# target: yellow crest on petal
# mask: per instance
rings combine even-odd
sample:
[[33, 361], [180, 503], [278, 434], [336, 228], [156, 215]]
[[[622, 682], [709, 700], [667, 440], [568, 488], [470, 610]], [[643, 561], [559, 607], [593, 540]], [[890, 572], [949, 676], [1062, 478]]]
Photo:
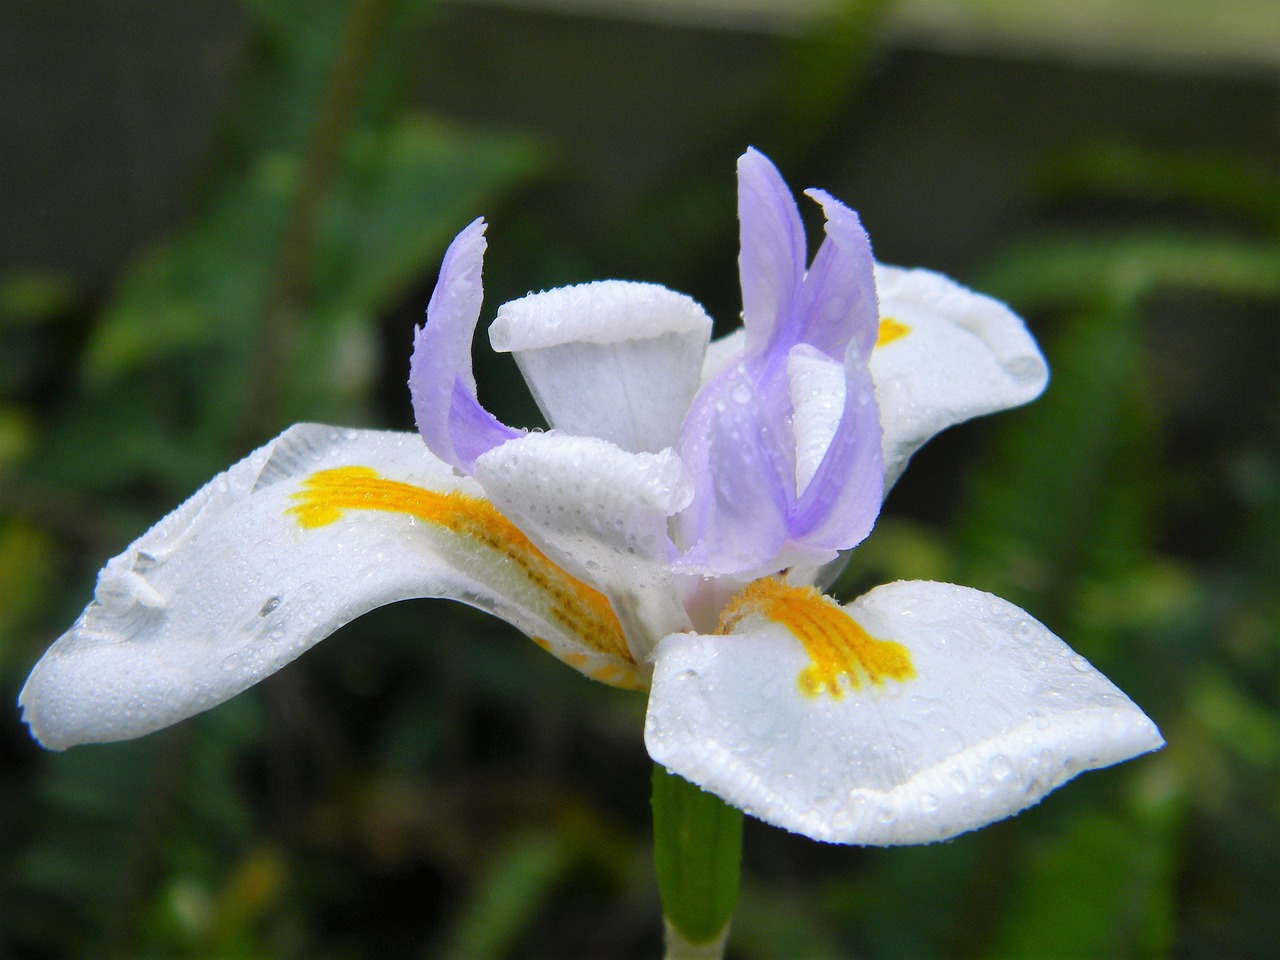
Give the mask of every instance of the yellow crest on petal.
[[811, 586], [799, 587], [789, 586], [774, 578], [755, 580], [733, 598], [721, 613], [718, 633], [728, 633], [745, 617], [757, 615], [785, 626], [804, 646], [811, 661], [796, 678], [801, 691], [812, 698], [825, 692], [836, 699], [842, 698], [845, 688], [859, 690], [865, 684], [880, 687], [888, 680], [905, 681], [916, 675], [907, 647], [894, 641], [873, 638], [834, 601]]
[[877, 340], [875, 346], [881, 347], [905, 336], [909, 333], [911, 328], [891, 317], [882, 317], [879, 324]]
[[580, 671], [610, 685], [631, 688], [643, 686], [617, 618], [607, 598], [554, 563], [488, 501], [459, 491], [439, 492], [382, 477], [375, 470], [361, 465], [320, 470], [305, 478], [289, 510], [303, 528], [317, 528], [336, 522], [348, 510], [370, 510], [400, 513], [434, 525], [458, 536], [470, 550], [495, 560], [504, 578], [518, 578], [528, 594], [537, 595], [539, 612], [583, 643], [588, 653], [557, 649], [544, 639], [535, 637], [535, 642]]

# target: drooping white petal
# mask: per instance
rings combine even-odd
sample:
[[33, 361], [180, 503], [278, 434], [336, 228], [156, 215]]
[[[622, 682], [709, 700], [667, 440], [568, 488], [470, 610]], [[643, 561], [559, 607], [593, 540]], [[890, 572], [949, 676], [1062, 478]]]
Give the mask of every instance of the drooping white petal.
[[[604, 601], [546, 560], [482, 498], [475, 482], [457, 478], [448, 465], [431, 455], [417, 434], [346, 430], [299, 424], [215, 479], [105, 566], [93, 602], [36, 666], [19, 698], [35, 738], [51, 748], [138, 737], [220, 703], [277, 670], [351, 619], [382, 604], [413, 597], [453, 597], [498, 614], [583, 670], [625, 684], [627, 671], [639, 677]], [[538, 584], [554, 581], [554, 592]]]
[[533, 294], [502, 305], [489, 331], [494, 350], [513, 353], [538, 404], [552, 426], [574, 435], [600, 437], [632, 452], [661, 450], [674, 444], [684, 414], [699, 385], [703, 356], [710, 336], [711, 322], [699, 304], [686, 296], [657, 285], [619, 281], [600, 281]]
[[964, 288], [945, 277], [927, 270], [909, 270], [877, 264], [875, 272], [882, 322], [881, 342], [872, 353], [870, 367], [881, 412], [887, 490], [901, 473], [911, 455], [931, 436], [964, 420], [1026, 403], [1038, 396], [1047, 383], [1048, 373], [1044, 358], [1020, 319], [1002, 303]]
[[945, 839], [1018, 812], [1080, 772], [1113, 764], [1161, 746], [1158, 730], [1125, 695], [1047, 629], [1012, 604], [976, 590], [947, 584], [903, 582], [877, 588], [844, 609], [869, 636], [905, 646], [914, 676], [842, 687], [840, 696], [802, 691], [799, 678], [815, 661], [788, 627], [761, 617], [747, 618], [727, 637], [686, 634], [669, 637], [658, 647], [646, 731], [646, 745], [656, 761], [763, 820], [823, 841], [883, 845], [930, 842]]
[[477, 459], [475, 477], [493, 503], [564, 568], [610, 597], [636, 661], [644, 660], [662, 635], [691, 628], [673, 583], [670, 565], [673, 549], [667, 534], [668, 518], [688, 505], [693, 487], [679, 459], [669, 448], [658, 453], [629, 453], [604, 440], [553, 433], [527, 435], [493, 450]]

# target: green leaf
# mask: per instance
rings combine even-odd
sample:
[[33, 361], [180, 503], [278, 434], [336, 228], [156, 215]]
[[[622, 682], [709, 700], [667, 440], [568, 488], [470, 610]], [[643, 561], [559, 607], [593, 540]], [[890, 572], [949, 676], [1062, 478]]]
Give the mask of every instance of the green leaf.
[[562, 833], [538, 831], [518, 838], [498, 854], [479, 875], [476, 889], [455, 928], [449, 944], [441, 955], [446, 960], [498, 960], [507, 955], [536, 912], [548, 898], [554, 885], [563, 878], [575, 859], [575, 849]]
[[1196, 289], [1245, 297], [1274, 298], [1280, 295], [1280, 245], [1268, 240], [1252, 240], [1167, 230], [1115, 235], [1049, 237], [1025, 243], [999, 261], [980, 286], [986, 293], [1006, 300], [1027, 312], [1048, 307], [1093, 308], [1118, 303], [1132, 305], [1158, 288]]
[[1128, 144], [1110, 143], [1070, 150], [1052, 159], [1044, 175], [1044, 185], [1052, 195], [1106, 195], [1160, 203], [1193, 202], [1213, 211], [1230, 210], [1275, 229], [1280, 229], [1280, 180], [1265, 167], [1246, 158], [1224, 154], [1178, 153], [1148, 150]]
[[1098, 812], [1076, 816], [1064, 833], [1037, 848], [1026, 874], [1016, 886], [989, 956], [993, 960], [1104, 958], [1111, 957], [1158, 957], [1166, 955], [1174, 933], [1173, 901], [1179, 820], [1175, 805], [1149, 811], [1142, 817]]

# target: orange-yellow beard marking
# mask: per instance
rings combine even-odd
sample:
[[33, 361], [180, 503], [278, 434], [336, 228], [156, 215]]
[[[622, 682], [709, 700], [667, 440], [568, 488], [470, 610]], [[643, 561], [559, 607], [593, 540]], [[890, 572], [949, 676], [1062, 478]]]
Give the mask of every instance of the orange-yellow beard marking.
[[910, 327], [890, 317], [882, 317], [879, 324], [877, 340], [875, 346], [881, 347], [905, 336], [910, 332]]
[[371, 467], [349, 466], [319, 471], [307, 477], [292, 498], [297, 502], [289, 511], [303, 528], [317, 528], [337, 521], [347, 510], [369, 510], [401, 513], [443, 528], [499, 561], [505, 577], [515, 573], [547, 601], [540, 612], [596, 654], [554, 650], [545, 639], [534, 637], [535, 642], [581, 671], [605, 683], [628, 688], [642, 685], [618, 620], [607, 598], [551, 561], [522, 532], [486, 500], [457, 491], [442, 493], [381, 477]]
[[897, 642], [873, 638], [834, 601], [811, 586], [801, 587], [789, 586], [774, 578], [755, 580], [733, 598], [720, 615], [718, 633], [729, 633], [744, 617], [758, 615], [785, 626], [805, 647], [811, 662], [797, 677], [798, 685], [805, 695], [813, 697], [825, 692], [836, 699], [842, 698], [845, 688], [859, 690], [866, 682], [879, 688], [887, 680], [904, 681], [916, 676], [908, 649]]

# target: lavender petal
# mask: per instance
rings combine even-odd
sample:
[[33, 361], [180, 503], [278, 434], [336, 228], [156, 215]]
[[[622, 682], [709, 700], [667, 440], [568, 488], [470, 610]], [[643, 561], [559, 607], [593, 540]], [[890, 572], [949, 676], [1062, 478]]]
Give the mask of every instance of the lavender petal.
[[483, 298], [482, 267], [486, 247], [484, 219], [476, 219], [459, 233], [446, 252], [438, 281], [428, 305], [425, 324], [417, 330], [410, 367], [409, 385], [418, 429], [431, 452], [454, 467], [469, 473], [477, 456], [499, 444], [522, 434], [501, 423], [478, 403], [470, 350]]

